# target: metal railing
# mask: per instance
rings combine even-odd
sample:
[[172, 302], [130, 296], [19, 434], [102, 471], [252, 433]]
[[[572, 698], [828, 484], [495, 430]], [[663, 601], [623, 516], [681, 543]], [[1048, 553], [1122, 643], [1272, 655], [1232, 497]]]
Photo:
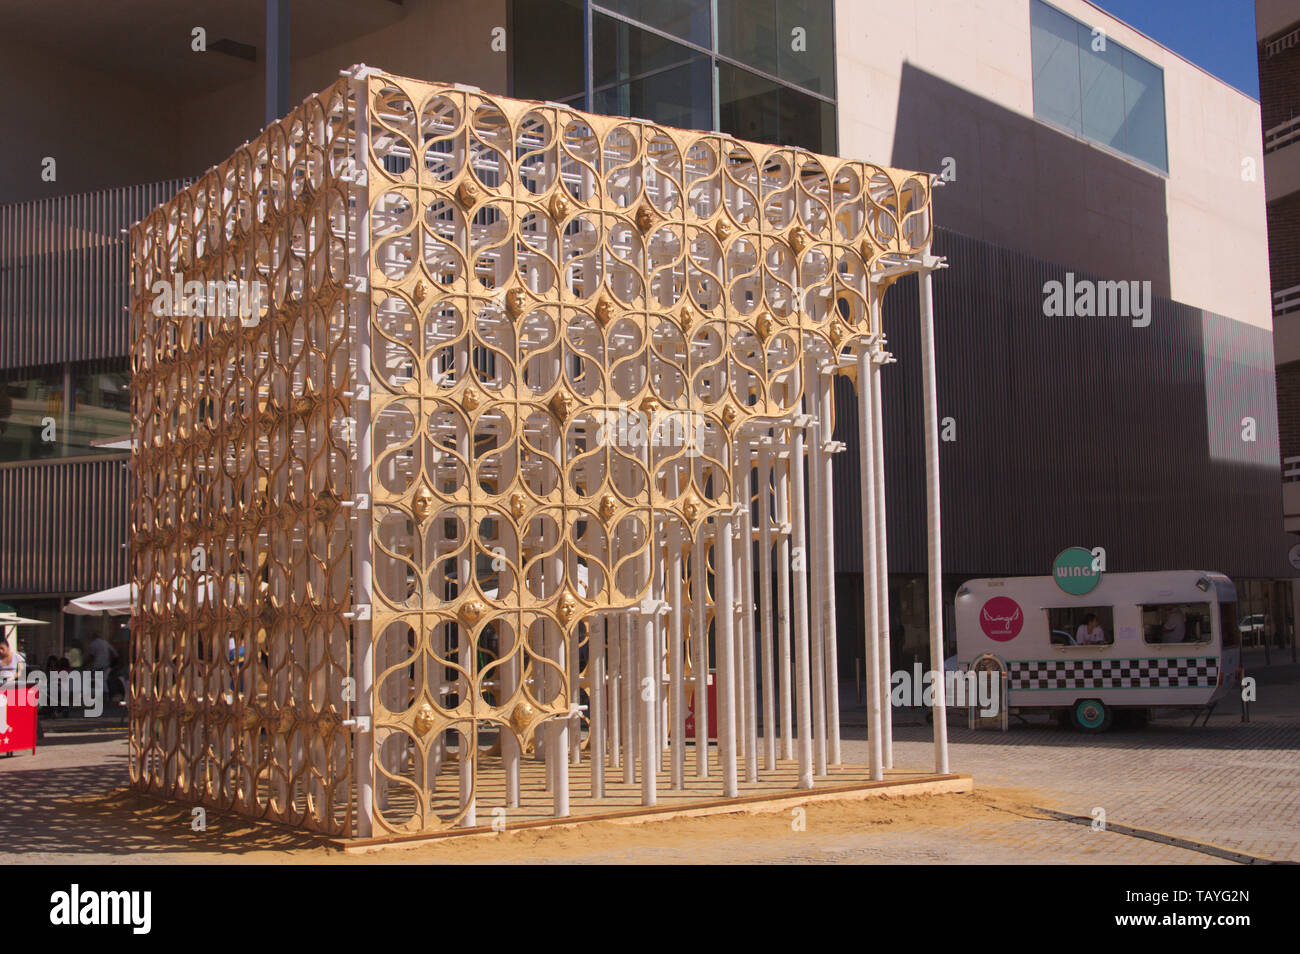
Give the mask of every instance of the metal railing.
[[1283, 458], [1283, 482], [1290, 482], [1300, 480], [1300, 456]]
[[1284, 34], [1275, 37], [1265, 43], [1265, 53], [1267, 57], [1272, 57], [1300, 43], [1300, 28], [1291, 30]]
[[1280, 290], [1273, 293], [1273, 312], [1274, 316], [1284, 315], [1294, 311], [1300, 310], [1300, 285]]
[[129, 579], [127, 541], [129, 521], [128, 506], [130, 479], [126, 460], [119, 456], [96, 459], [57, 460], [0, 466], [0, 594], [7, 596], [25, 594], [84, 593], [124, 583]]
[[1268, 154], [1286, 146], [1300, 138], [1300, 116], [1296, 116], [1264, 132], [1264, 153]]

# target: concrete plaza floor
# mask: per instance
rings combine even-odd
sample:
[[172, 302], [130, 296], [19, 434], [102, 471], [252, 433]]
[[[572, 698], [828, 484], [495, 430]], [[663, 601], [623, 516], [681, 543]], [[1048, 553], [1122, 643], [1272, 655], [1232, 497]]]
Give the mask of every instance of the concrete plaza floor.
[[[1300, 667], [1274, 658], [1273, 667], [1250, 667], [1259, 680], [1259, 701], [1244, 724], [1237, 706], [1218, 711], [1205, 726], [1190, 727], [1188, 715], [1169, 712], [1142, 728], [1117, 729], [1100, 736], [1083, 735], [1043, 721], [1014, 725], [1006, 734], [951, 726], [951, 769], [975, 776], [974, 794], [807, 804], [806, 809], [624, 824], [597, 822], [566, 828], [476, 836], [355, 856], [325, 847], [310, 837], [210, 813], [206, 832], [192, 831], [190, 810], [161, 806], [124, 793], [126, 757], [125, 733], [109, 719], [87, 724], [75, 719], [51, 727], [36, 755], [0, 759], [0, 863], [116, 863], [343, 862], [776, 863], [1129, 863], [1230, 864], [1253, 860], [1300, 861]], [[920, 713], [903, 710], [896, 714], [895, 765], [926, 770], [933, 768], [930, 729]], [[858, 763], [867, 760], [861, 712], [846, 699], [844, 759]], [[1069, 815], [1090, 822], [1100, 808], [1105, 814], [1105, 830], [1063, 819]]]

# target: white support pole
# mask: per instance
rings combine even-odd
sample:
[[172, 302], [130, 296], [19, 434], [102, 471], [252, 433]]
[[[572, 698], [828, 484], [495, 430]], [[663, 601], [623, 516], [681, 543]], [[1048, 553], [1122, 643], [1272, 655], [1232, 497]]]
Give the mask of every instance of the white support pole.
[[[880, 653], [880, 681], [882, 697], [881, 729], [883, 769], [893, 768], [892, 747], [892, 696], [891, 692], [892, 658], [890, 639], [890, 626], [888, 564], [884, 455], [882, 383], [883, 364], [892, 359], [879, 346], [869, 365], [871, 372], [873, 427], [872, 425], [874, 483], [876, 510], [876, 550], [878, 625]], [[864, 451], [862, 460], [865, 467], [866, 456]], [[878, 321], [874, 327], [882, 329]]]
[[655, 684], [658, 678], [655, 653], [657, 643], [656, 632], [658, 614], [653, 607], [640, 613], [641, 627], [641, 663], [638, 684], [636, 688], [640, 702], [639, 715], [641, 735], [641, 781], [642, 805], [647, 807], [654, 806], [657, 800], [657, 779], [660, 756], [660, 750], [657, 738], [657, 694]]
[[822, 559], [826, 600], [824, 608], [826, 648], [824, 662], [825, 693], [827, 712], [828, 757], [830, 765], [837, 766], [841, 764], [840, 716], [834, 537], [834, 490], [830, 451], [833, 436], [831, 423], [833, 419], [833, 380], [829, 371], [818, 376], [820, 401], [818, 414], [822, 423], [821, 445], [823, 490], [821, 496], [823, 515]]
[[[658, 771], [662, 773], [667, 745], [667, 735], [669, 728], [669, 694], [664, 685], [664, 663], [666, 656], [666, 638], [668, 627], [656, 616], [656, 624], [654, 628], [654, 645], [652, 649], [653, 666], [652, 673], [655, 702], [656, 750], [654, 754]], [[652, 574], [652, 599], [658, 603], [662, 603], [666, 592], [667, 528], [665, 519], [660, 516], [653, 538], [653, 547], [650, 552], [653, 567]]]
[[[879, 640], [877, 555], [878, 551], [875, 482], [875, 471], [864, 454], [859, 473], [862, 528], [863, 596], [868, 736], [869, 741], [868, 762], [872, 780], [883, 780], [881, 694]], [[874, 393], [871, 386], [872, 360], [868, 348], [864, 347], [858, 356], [858, 422], [859, 448], [872, 448], [872, 432]]]
[[[570, 813], [569, 782], [569, 715], [562, 715], [548, 719], [545, 757], [553, 799], [553, 813], [555, 817], [567, 817]], [[547, 655], [554, 661], [554, 668], [547, 668], [549, 686], [546, 695], [548, 701], [554, 698], [565, 683], [570, 683], [565, 702], [571, 707], [577, 700], [578, 689], [576, 681], [569, 682], [570, 634], [568, 624], [544, 620], [545, 631], [553, 634], [552, 651]], [[558, 599], [564, 588], [565, 565], [561, 543], [567, 530], [563, 525], [552, 528], [548, 523], [544, 532], [543, 545], [554, 550], [554, 554], [544, 561], [545, 591], [549, 599]], [[563, 460], [563, 434], [558, 428], [546, 448], [554, 460]], [[548, 362], [551, 383], [559, 381], [563, 375], [562, 359], [558, 355]], [[575, 631], [572, 646], [578, 645]], [[464, 459], [470, 459], [467, 446]]]
[[[670, 711], [671, 722], [670, 741], [670, 783], [673, 790], [683, 790], [685, 782], [685, 695], [683, 629], [684, 606], [682, 597], [683, 567], [682, 547], [683, 543], [681, 520], [673, 520], [668, 530], [668, 599], [670, 606], [670, 614], [668, 631], [669, 647]], [[675, 499], [680, 492], [678, 474], [675, 466], [671, 473], [671, 496]]]
[[[547, 761], [551, 769], [551, 779], [553, 799], [553, 813], [555, 817], [567, 817], [570, 813], [569, 786], [569, 716], [559, 716], [551, 719], [552, 734], [546, 754]], [[567, 666], [567, 641], [564, 629], [557, 627], [554, 659], [558, 670], [552, 677], [558, 683]]]
[[735, 693], [737, 716], [737, 757], [743, 762], [748, 762], [748, 748], [745, 727], [748, 723], [748, 696], [745, 683], [746, 670], [744, 596], [743, 576], [741, 566], [743, 519], [737, 511], [732, 527], [733, 549], [733, 563], [730, 570], [733, 576], [733, 591], [735, 595], [736, 616], [733, 625], [734, 642], [733, 655], [736, 682]]
[[745, 717], [741, 727], [741, 733], [745, 739], [744, 757], [747, 782], [758, 782], [757, 697], [754, 634], [752, 511], [750, 497], [752, 463], [748, 441], [742, 443], [740, 484], [745, 490], [744, 508], [739, 521], [739, 559], [741, 620], [737, 630], [740, 649], [738, 656], [742, 663], [740, 686], [743, 695]]
[[[475, 766], [477, 740], [475, 724], [471, 723], [461, 729], [457, 755], [460, 802], [463, 815], [460, 823], [462, 827], [476, 827]], [[460, 702], [471, 690], [470, 679], [476, 670], [475, 647], [469, 624], [456, 623], [456, 658], [465, 673], [470, 673], [471, 677], [456, 677], [456, 689], [463, 687]], [[469, 589], [473, 575], [473, 566], [470, 547], [465, 546], [457, 557], [456, 582], [458, 593], [463, 594]], [[470, 460], [470, 436], [467, 430], [456, 434], [457, 451], [462, 460]]]
[[946, 717], [946, 691], [944, 683], [943, 610], [939, 449], [933, 303], [932, 270], [939, 263], [927, 252], [925, 266], [919, 274], [919, 299], [922, 353], [922, 373], [926, 458], [927, 510], [927, 540], [931, 669], [933, 673], [933, 724], [936, 773], [947, 774], [949, 770]]
[[607, 687], [606, 682], [606, 636], [609, 618], [602, 616], [593, 621], [589, 637], [589, 667], [590, 671], [589, 690], [590, 717], [589, 734], [592, 798], [603, 799], [605, 790], [606, 733], [605, 708]]
[[811, 420], [807, 435], [808, 447], [807, 502], [809, 536], [806, 562], [809, 569], [812, 595], [812, 611], [810, 615], [811, 684], [814, 728], [814, 754], [815, 776], [825, 776], [827, 772], [827, 732], [825, 686], [825, 610], [827, 598], [822, 545], [826, 532], [822, 494], [824, 487], [822, 472], [825, 461], [822, 449], [826, 439], [822, 422], [817, 419], [821, 378], [815, 361], [810, 355], [805, 363], [804, 412]]
[[777, 459], [777, 481], [776, 518], [780, 531], [777, 546], [777, 571], [778, 623], [775, 634], [779, 642], [779, 685], [781, 714], [780, 721], [783, 760], [794, 760], [794, 720], [792, 712], [792, 653], [791, 572], [792, 558], [791, 554], [790, 461], [792, 454], [792, 427], [788, 426], [777, 434], [785, 433], [785, 459]]
[[771, 508], [772, 499], [770, 437], [765, 436], [760, 444], [758, 460], [759, 558], [760, 618], [764, 753], [764, 768], [770, 771], [776, 769], [776, 747], [775, 694], [773, 656], [775, 648], [773, 641], [772, 570], [771, 561]]
[[623, 671], [622, 644], [621, 635], [623, 624], [618, 616], [612, 618], [606, 617], [606, 649], [610, 674], [607, 697], [609, 714], [606, 720], [609, 738], [610, 766], [616, 769], [622, 767], [622, 724], [621, 687], [624, 676]]
[[[352, 631], [355, 698], [353, 705], [353, 771], [357, 793], [354, 832], [360, 838], [372, 837], [374, 806], [374, 744], [372, 699], [374, 684], [372, 626], [370, 616], [373, 579], [370, 507], [353, 508], [353, 565], [354, 597]], [[353, 190], [356, 261], [352, 263], [355, 273], [351, 295], [355, 326], [355, 374], [352, 403], [355, 417], [356, 456], [353, 494], [370, 496], [373, 459], [369, 390], [371, 383], [370, 295], [354, 280], [370, 278], [370, 221], [368, 183]], [[352, 80], [355, 108], [353, 115], [353, 160], [357, 171], [369, 168], [368, 79], [364, 70]]]
[[809, 789], [813, 788], [813, 772], [812, 705], [810, 691], [810, 664], [808, 586], [808, 550], [805, 529], [805, 500], [803, 466], [805, 418], [800, 418], [792, 428], [791, 452], [790, 457], [792, 560], [794, 599], [794, 630], [796, 683], [795, 687], [797, 718], [799, 777], [798, 788]]
[[[499, 729], [501, 741], [501, 747], [506, 779], [506, 808], [519, 808], [519, 791], [521, 747], [518, 739], [511, 728], [504, 726]], [[520, 644], [521, 635], [515, 622], [508, 651], [512, 654], [511, 659], [500, 668], [498, 677], [502, 682], [502, 697], [506, 699], [512, 698], [519, 687], [521, 668], [520, 655], [514, 651]], [[507, 647], [502, 646], [502, 651], [506, 651]]]
[[715, 555], [715, 584], [717, 591], [715, 602], [715, 643], [718, 661], [719, 755], [723, 780], [723, 797], [736, 797], [738, 793], [736, 742], [736, 714], [734, 645], [734, 554], [732, 526], [735, 519], [733, 514], [718, 518], [716, 526]]
[[[520, 624], [517, 614], [510, 626], [509, 643], [499, 627], [498, 632], [498, 651], [506, 661], [496, 669], [501, 699], [512, 699], [520, 687], [523, 670], [521, 660], [525, 657], [523, 651], [523, 635], [519, 628]], [[507, 725], [499, 727], [500, 750], [504, 767], [506, 806], [507, 810], [518, 808], [520, 803], [520, 773], [522, 750], [520, 742], [513, 729]], [[512, 534], [506, 539], [498, 539], [498, 543], [506, 548], [507, 554], [513, 565], [518, 565], [520, 561], [520, 539]]]
[[579, 649], [581, 642], [581, 630], [586, 630], [589, 659], [592, 642], [591, 621], [587, 620], [579, 624], [580, 629], [574, 633], [574, 638], [567, 652], [571, 691], [570, 706], [570, 715], [567, 721], [570, 766], [581, 765], [581, 688], [581, 655]]
[[623, 618], [622, 635], [622, 669], [621, 704], [623, 708], [622, 728], [623, 736], [623, 780], [625, 784], [635, 784], [637, 777], [637, 742], [636, 701], [639, 697], [637, 673], [638, 666], [635, 654], [635, 613], [628, 613]]
[[[643, 601], [641, 611], [640, 671], [635, 690], [639, 702], [642, 806], [653, 807], [657, 801], [657, 782], [662, 756], [658, 730], [661, 720], [660, 701], [662, 690], [658, 626], [659, 614], [658, 607], [662, 592], [663, 558], [659, 548], [660, 536], [655, 509], [652, 504], [647, 515], [645, 544], [642, 560], [648, 595]], [[648, 432], [642, 454], [643, 463], [653, 485], [654, 467]]]
[[710, 709], [708, 697], [709, 665], [707, 611], [707, 557], [708, 547], [705, 524], [701, 523], [697, 529], [691, 578], [694, 600], [693, 625], [694, 647], [694, 695], [696, 774], [698, 778], [706, 778], [709, 774], [709, 731]]

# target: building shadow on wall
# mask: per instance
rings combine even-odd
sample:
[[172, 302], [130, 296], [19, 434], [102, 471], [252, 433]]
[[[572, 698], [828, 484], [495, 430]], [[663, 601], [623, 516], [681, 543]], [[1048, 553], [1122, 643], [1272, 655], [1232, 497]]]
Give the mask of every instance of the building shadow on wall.
[[940, 173], [947, 158], [956, 177], [935, 192], [935, 220], [941, 226], [998, 245], [1114, 280], [1150, 280], [1155, 296], [1170, 298], [1169, 247], [1165, 178], [1058, 129], [1012, 111], [905, 62], [902, 71], [891, 163], [895, 167]]

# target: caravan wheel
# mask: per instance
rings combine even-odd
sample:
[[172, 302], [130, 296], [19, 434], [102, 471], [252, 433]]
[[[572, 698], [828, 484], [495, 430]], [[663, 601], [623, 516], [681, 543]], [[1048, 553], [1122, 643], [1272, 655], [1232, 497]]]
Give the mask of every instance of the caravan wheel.
[[1103, 732], [1110, 728], [1113, 718], [1113, 711], [1099, 700], [1095, 699], [1084, 699], [1076, 702], [1070, 711], [1072, 724], [1076, 729], [1086, 732]]

